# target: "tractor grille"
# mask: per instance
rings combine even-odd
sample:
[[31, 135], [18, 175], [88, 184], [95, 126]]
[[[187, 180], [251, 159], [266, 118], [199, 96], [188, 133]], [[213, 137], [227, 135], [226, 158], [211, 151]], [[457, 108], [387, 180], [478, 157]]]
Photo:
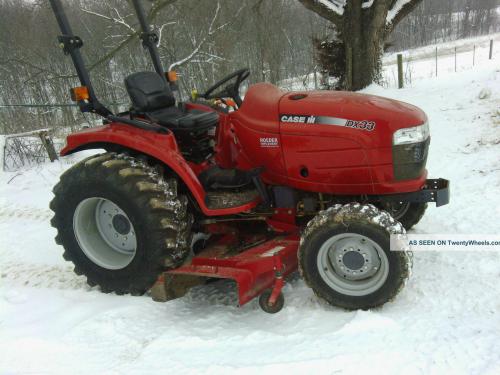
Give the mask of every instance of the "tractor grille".
[[393, 154], [394, 176], [395, 180], [406, 180], [415, 179], [421, 176], [424, 171], [426, 164], [430, 142], [430, 136], [426, 141], [418, 143], [393, 146]]

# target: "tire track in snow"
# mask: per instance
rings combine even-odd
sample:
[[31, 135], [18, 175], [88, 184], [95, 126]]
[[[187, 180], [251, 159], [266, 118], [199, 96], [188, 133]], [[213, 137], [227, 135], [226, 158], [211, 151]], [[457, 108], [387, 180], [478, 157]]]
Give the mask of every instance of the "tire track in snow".
[[68, 264], [67, 266], [59, 266], [43, 265], [20, 263], [8, 262], [1, 265], [0, 278], [1, 285], [20, 286], [24, 286], [65, 290], [89, 290], [94, 289], [88, 285], [85, 277], [76, 275], [73, 271], [73, 266]]
[[[71, 264], [59, 266], [30, 264], [26, 263], [9, 262], [0, 265], [0, 285], [7, 287], [19, 287], [42, 288], [61, 290], [69, 290], [100, 291], [99, 287], [92, 287], [87, 284], [85, 277], [76, 275]], [[238, 301], [236, 285], [232, 282], [223, 280], [221, 282], [211, 283], [195, 287], [189, 291], [185, 297], [181, 297], [188, 306], [237, 306]]]
[[52, 218], [53, 212], [49, 209], [45, 209], [23, 206], [16, 208], [11, 207], [13, 206], [4, 206], [0, 208], [0, 221], [7, 221], [13, 219], [21, 219], [28, 220], [37, 221], [41, 222], [48, 221]]

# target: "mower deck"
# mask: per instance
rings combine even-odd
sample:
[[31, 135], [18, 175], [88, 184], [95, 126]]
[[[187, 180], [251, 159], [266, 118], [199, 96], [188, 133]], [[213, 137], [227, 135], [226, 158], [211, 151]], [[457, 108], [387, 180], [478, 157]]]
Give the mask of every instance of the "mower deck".
[[[195, 277], [212, 278], [231, 279], [237, 282], [238, 288], [239, 305], [242, 306], [268, 289], [273, 289], [269, 301], [272, 305], [280, 295], [284, 282], [283, 278], [297, 270], [297, 251], [299, 244], [300, 236], [295, 233], [274, 238], [256, 245], [240, 253], [230, 256], [224, 253], [227, 247], [217, 244], [204, 250], [187, 264], [176, 269], [165, 272], [157, 281], [151, 290], [152, 298], [157, 301], [166, 301], [172, 294], [167, 291], [173, 276], [191, 276]], [[189, 287], [199, 283], [195, 282], [190, 283]]]

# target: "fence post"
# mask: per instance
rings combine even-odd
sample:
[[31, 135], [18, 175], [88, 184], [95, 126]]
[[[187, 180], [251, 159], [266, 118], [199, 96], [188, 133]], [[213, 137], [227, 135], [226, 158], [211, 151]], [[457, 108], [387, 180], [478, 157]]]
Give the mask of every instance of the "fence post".
[[5, 137], [0, 135], [0, 170], [5, 170], [5, 157], [6, 141]]
[[436, 47], [435, 52], [435, 68], [436, 78], [438, 74], [438, 47]]
[[455, 72], [457, 72], [457, 49], [456, 45], [454, 49], [455, 65]]
[[39, 132], [39, 137], [48, 155], [51, 162], [53, 162], [58, 159], [57, 153], [56, 153], [52, 139], [51, 139], [46, 131], [43, 131]]
[[489, 57], [490, 61], [492, 59], [493, 55], [493, 39], [491, 39], [490, 42]]
[[401, 53], [397, 55], [398, 74], [398, 88], [401, 89], [402, 89], [404, 85], [403, 78], [403, 57]]
[[473, 49], [473, 66], [475, 66], [475, 55], [476, 47], [474, 44]]

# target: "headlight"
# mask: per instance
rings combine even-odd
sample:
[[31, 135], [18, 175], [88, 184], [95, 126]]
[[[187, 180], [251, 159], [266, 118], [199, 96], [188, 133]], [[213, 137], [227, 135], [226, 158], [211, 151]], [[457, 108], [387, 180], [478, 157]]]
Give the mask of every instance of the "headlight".
[[399, 130], [394, 133], [393, 140], [393, 145], [400, 145], [417, 143], [425, 141], [430, 135], [428, 122], [423, 123], [425, 124], [419, 126], [408, 128], [404, 128]]

